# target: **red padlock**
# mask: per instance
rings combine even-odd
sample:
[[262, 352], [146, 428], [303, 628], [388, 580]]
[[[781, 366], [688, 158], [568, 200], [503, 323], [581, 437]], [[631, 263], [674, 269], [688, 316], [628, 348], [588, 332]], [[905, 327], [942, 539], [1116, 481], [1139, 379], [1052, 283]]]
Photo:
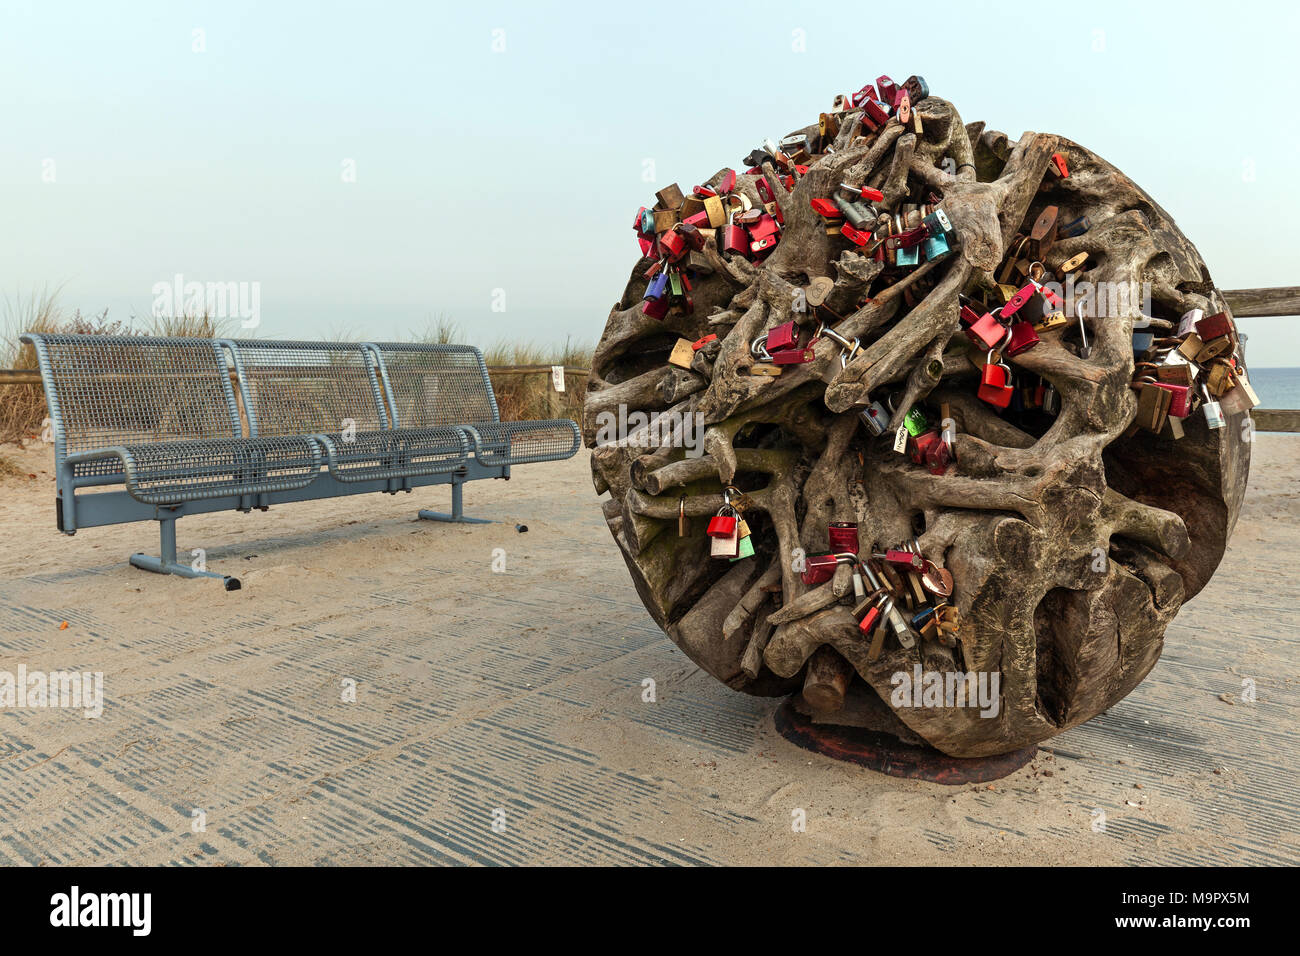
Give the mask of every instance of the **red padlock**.
[[741, 254], [745, 257], [749, 257], [749, 239], [744, 228], [734, 222], [737, 213], [733, 211], [728, 223], [723, 229], [723, 251]]
[[1031, 349], [1039, 343], [1039, 338], [1029, 321], [1021, 321], [1013, 324], [1011, 328], [1011, 335], [1006, 348], [1007, 354], [1013, 357]]
[[815, 360], [815, 351], [811, 348], [793, 348], [770, 353], [772, 364], [779, 365], [806, 364]]
[[879, 605], [872, 605], [859, 623], [859, 629], [862, 634], [866, 636], [870, 636], [876, 627], [881, 615], [881, 610]]
[[830, 199], [822, 197], [817, 198], [813, 198], [810, 202], [811, 207], [823, 218], [840, 220], [844, 217], [840, 211]]
[[889, 115], [877, 100], [868, 99], [862, 106], [861, 120], [864, 127], [873, 132], [878, 130], [887, 123]]
[[671, 261], [676, 261], [684, 255], [687, 249], [687, 240], [675, 229], [664, 233], [658, 238], [661, 253]]
[[737, 519], [734, 515], [716, 515], [710, 520], [707, 530], [707, 536], [718, 538], [728, 538], [736, 531]]
[[883, 75], [877, 78], [876, 86], [879, 91], [881, 101], [888, 104], [894, 103], [898, 92], [898, 87], [887, 75]]
[[804, 584], [810, 586], [816, 586], [832, 579], [840, 560], [837, 555], [833, 553], [827, 554], [807, 555], [805, 559], [805, 568], [801, 573], [801, 578]]
[[1069, 172], [1065, 159], [1060, 152], [1052, 154], [1051, 160], [1057, 172], [1061, 178], [1068, 178]]
[[776, 326], [769, 330], [766, 335], [765, 346], [769, 352], [775, 352], [779, 350], [796, 348], [798, 345], [799, 331], [794, 321], [790, 321]]
[[851, 107], [861, 107], [867, 100], [877, 100], [876, 90], [872, 84], [867, 84], [856, 93], [850, 96], [849, 100]]
[[831, 522], [828, 527], [829, 546], [832, 552], [859, 554], [859, 544], [858, 527], [856, 522]]
[[[846, 223], [840, 229], [841, 234], [856, 245], [861, 246], [865, 246], [871, 241], [872, 237], [871, 233], [855, 229]], [[877, 250], [878, 254], [883, 254], [883, 243], [879, 250]]]
[[1038, 288], [1035, 283], [1030, 282], [1016, 292], [1013, 296], [1004, 306], [999, 314], [1001, 318], [1009, 318], [1021, 309], [1037, 292]]
[[1008, 329], [999, 322], [993, 313], [987, 313], [971, 324], [965, 331], [972, 344], [985, 349], [995, 349], [1006, 337]]
[[658, 299], [647, 299], [642, 302], [642, 313], [652, 318], [661, 319], [665, 318], [670, 308], [669, 296], [663, 296]]
[[717, 334], [711, 333], [692, 343], [692, 348], [695, 352], [702, 348], [710, 342], [718, 339]]
[[924, 560], [921, 555], [911, 551], [900, 549], [888, 549], [883, 559], [901, 571], [921, 571], [924, 567]]
[[1169, 417], [1186, 418], [1191, 412], [1192, 386], [1160, 382], [1152, 382], [1153, 387], [1164, 389], [1172, 393], [1172, 399], [1168, 413]]
[[981, 377], [981, 383], [977, 391], [978, 398], [998, 408], [1006, 408], [1010, 403], [1015, 388], [1011, 385], [1011, 369], [1005, 363], [993, 361], [994, 350], [990, 350], [987, 363], [984, 367]]

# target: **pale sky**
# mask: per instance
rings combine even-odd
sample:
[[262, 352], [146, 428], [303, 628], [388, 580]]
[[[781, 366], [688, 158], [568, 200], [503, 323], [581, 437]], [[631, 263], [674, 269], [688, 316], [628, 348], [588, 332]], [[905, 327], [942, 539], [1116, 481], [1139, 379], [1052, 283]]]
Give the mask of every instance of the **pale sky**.
[[[1060, 133], [1100, 153], [1151, 193], [1199, 248], [1221, 288], [1300, 284], [1295, 167], [1299, 149], [1295, 38], [1300, 21], [1293, 3], [898, 4], [804, 3], [506, 4], [163, 2], [108, 3], [0, 0], [0, 294], [10, 299], [60, 285], [63, 306], [120, 318], [149, 314], [155, 284], [181, 274], [189, 281], [259, 283], [262, 337], [320, 337], [343, 331], [376, 339], [406, 334], [441, 313], [458, 322], [470, 341], [594, 342], [637, 257], [632, 215], [669, 181], [688, 188], [772, 138], [813, 121], [835, 96], [889, 73], [898, 81], [918, 72], [968, 120], [1018, 136], [1025, 128]], [[1243, 319], [1251, 366], [1300, 366], [1300, 320]]]

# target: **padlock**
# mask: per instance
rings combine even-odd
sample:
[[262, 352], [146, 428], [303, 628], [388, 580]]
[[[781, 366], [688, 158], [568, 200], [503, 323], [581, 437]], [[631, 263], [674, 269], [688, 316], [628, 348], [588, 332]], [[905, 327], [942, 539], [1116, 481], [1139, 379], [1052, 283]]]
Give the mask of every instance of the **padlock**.
[[1159, 387], [1157, 383], [1146, 381], [1139, 392], [1136, 422], [1140, 427], [1157, 434], [1164, 428], [1173, 396], [1170, 392]]
[[1070, 175], [1064, 156], [1058, 152], [1052, 154], [1051, 161], [1056, 173], [1062, 178], [1066, 178]]
[[1169, 416], [1180, 419], [1187, 417], [1191, 413], [1192, 388], [1190, 384], [1181, 385], [1167, 382], [1157, 381], [1149, 387], [1164, 389], [1171, 393], [1171, 400], [1167, 412]]
[[918, 405], [913, 405], [905, 415], [903, 420], [903, 424], [910, 436], [915, 437], [919, 435], [926, 430], [928, 423], [923, 409]]
[[1007, 408], [1015, 391], [1011, 384], [1011, 368], [1000, 361], [994, 362], [995, 350], [990, 349], [987, 362], [983, 369], [977, 395], [980, 399], [998, 408]]
[[1217, 398], [1222, 396], [1233, 384], [1231, 369], [1227, 362], [1217, 361], [1210, 366], [1206, 381], [1206, 386], [1210, 394]]
[[834, 553], [849, 554], [858, 554], [859, 548], [858, 526], [856, 522], [831, 522], [828, 526], [828, 539], [830, 551]]
[[[1199, 350], [1195, 355], [1194, 360], [1196, 364], [1203, 366], [1209, 365], [1213, 360], [1222, 356], [1232, 349], [1231, 336], [1222, 336], [1216, 339], [1202, 343]], [[1189, 340], [1197, 334], [1188, 335]], [[1181, 346], [1179, 352], [1183, 355]]]
[[858, 246], [865, 246], [873, 239], [870, 233], [858, 230], [846, 223], [839, 230], [840, 234]]
[[[915, 244], [905, 248], [901, 244], [896, 247], [895, 252], [894, 264], [899, 267], [907, 267], [919, 265], [919, 246], [920, 238]], [[901, 215], [896, 215], [894, 221], [895, 234], [894, 239], [901, 242], [903, 238], [902, 234], [905, 232]]]
[[1143, 355], [1153, 347], [1155, 337], [1153, 332], [1135, 331], [1132, 337], [1132, 349], [1135, 355]]
[[771, 354], [771, 360], [775, 365], [780, 366], [799, 364], [808, 364], [815, 360], [816, 356], [813, 348], [795, 348], [780, 350]]
[[903, 87], [908, 93], [912, 104], [914, 105], [929, 96], [929, 90], [928, 85], [922, 76], [912, 75], [903, 83]]
[[1057, 235], [1058, 239], [1076, 237], [1083, 234], [1089, 230], [1091, 226], [1090, 219], [1085, 215], [1081, 215], [1074, 220], [1058, 227]]
[[797, 348], [799, 339], [799, 331], [794, 321], [788, 321], [772, 328], [766, 333], [765, 346], [769, 352], [775, 352], [784, 349]]
[[1223, 428], [1226, 422], [1219, 402], [1211, 398], [1207, 389], [1202, 385], [1202, 390], [1205, 400], [1201, 405], [1208, 428], [1212, 430]]
[[1204, 318], [1204, 311], [1198, 308], [1194, 308], [1183, 314], [1175, 331], [1175, 335], [1180, 338], [1184, 337], [1195, 330], [1196, 323], [1200, 321]]
[[684, 197], [678, 184], [673, 183], [656, 192], [656, 196], [663, 209], [673, 210], [680, 206]]
[[723, 229], [723, 252], [737, 253], [748, 258], [750, 241], [744, 228], [736, 223], [736, 218], [740, 211], [739, 209], [733, 209], [727, 225]]
[[819, 215], [825, 219], [839, 220], [845, 217], [837, 205], [832, 199], [824, 197], [818, 197], [810, 200], [810, 205]]
[[1195, 330], [1203, 342], [1207, 343], [1233, 333], [1235, 328], [1231, 319], [1226, 312], [1220, 312], [1211, 316], [1201, 319], [1195, 323]]
[[852, 107], [859, 107], [869, 100], [877, 100], [876, 90], [872, 84], [867, 84], [856, 93], [852, 94], [849, 98], [849, 102]]
[[949, 253], [950, 249], [948, 241], [944, 234], [940, 233], [928, 237], [922, 243], [921, 248], [927, 262], [936, 260]]
[[897, 85], [885, 74], [877, 78], [875, 85], [879, 93], [880, 100], [887, 104], [894, 104], [898, 91]]
[[832, 197], [832, 201], [837, 213], [850, 225], [856, 230], [868, 230], [877, 217], [871, 207], [861, 203], [853, 202], [837, 194]]
[[1066, 260], [1058, 267], [1057, 272], [1058, 278], [1064, 279], [1065, 276], [1079, 270], [1087, 261], [1089, 253], [1081, 252]]
[[659, 245], [661, 253], [671, 261], [675, 261], [683, 256], [687, 250], [687, 242], [678, 231], [672, 230], [662, 234], [659, 238]]
[[736, 558], [739, 553], [739, 537], [738, 528], [733, 527], [728, 535], [710, 536], [710, 556], [714, 558]]
[[888, 122], [889, 113], [882, 103], [874, 99], [867, 99], [862, 105], [862, 110], [860, 117], [863, 127], [872, 132], [876, 132]]
[[832, 579], [840, 563], [856, 563], [856, 555], [847, 553], [829, 553], [825, 554], [806, 555], [805, 560], [805, 568], [801, 573], [801, 579], [805, 585], [812, 587], [822, 584]]
[[1008, 329], [990, 312], [979, 318], [965, 330], [966, 335], [975, 346], [987, 349], [994, 349], [1006, 338]]
[[911, 123], [911, 98], [905, 89], [899, 89], [896, 93], [893, 102], [895, 115], [903, 126], [906, 127]]
[[1031, 349], [1039, 343], [1039, 338], [1032, 324], [1027, 321], [1018, 321], [1011, 326], [1011, 335], [1006, 348], [1007, 355], [1014, 357]]
[[874, 553], [872, 557], [887, 562], [895, 568], [901, 571], [921, 571], [924, 567], [924, 560], [920, 554], [904, 548], [892, 548], [883, 553]]
[[670, 230], [676, 225], [680, 218], [676, 209], [671, 209], [667, 210], [654, 210], [654, 232], [658, 234], [664, 233]]
[[869, 432], [874, 436], [882, 435], [890, 419], [889, 412], [877, 401], [859, 410], [859, 415]]
[[646, 300], [656, 300], [664, 298], [667, 294], [668, 290], [669, 282], [668, 270], [661, 268], [651, 279], [648, 284], [643, 299]]
[[739, 537], [738, 542], [737, 555], [728, 559], [733, 563], [740, 560], [754, 556], [755, 551], [751, 537], [747, 535]]
[[1038, 320], [1032, 323], [1034, 331], [1041, 334], [1041, 333], [1068, 325], [1069, 321], [1062, 312], [1057, 311], [1049, 313]]

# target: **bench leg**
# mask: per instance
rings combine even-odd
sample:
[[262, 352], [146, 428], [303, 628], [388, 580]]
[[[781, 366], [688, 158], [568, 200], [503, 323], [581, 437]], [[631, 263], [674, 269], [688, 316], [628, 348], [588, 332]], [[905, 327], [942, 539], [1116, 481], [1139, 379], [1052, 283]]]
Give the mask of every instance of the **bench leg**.
[[418, 517], [422, 519], [462, 523], [491, 523], [489, 519], [463, 516], [463, 506], [462, 493], [463, 483], [455, 480], [452, 484], [452, 510], [450, 514], [428, 510], [422, 510], [418, 511]]
[[241, 586], [239, 579], [213, 572], [195, 570], [191, 565], [182, 563], [177, 560], [176, 545], [175, 518], [160, 519], [160, 557], [139, 553], [133, 554], [128, 561], [132, 566], [156, 573], [169, 574], [190, 578], [205, 577], [217, 578], [222, 580], [227, 591], [239, 590]]

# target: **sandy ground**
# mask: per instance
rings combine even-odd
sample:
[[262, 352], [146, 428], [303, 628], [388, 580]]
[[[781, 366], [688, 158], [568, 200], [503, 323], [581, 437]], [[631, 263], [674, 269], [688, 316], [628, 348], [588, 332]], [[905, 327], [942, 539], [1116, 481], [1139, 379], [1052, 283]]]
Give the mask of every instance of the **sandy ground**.
[[[773, 731], [774, 701], [736, 695], [696, 669], [654, 625], [642, 607], [601, 518], [585, 459], [516, 468], [514, 480], [467, 485], [466, 510], [497, 523], [459, 527], [415, 520], [417, 507], [447, 508], [446, 488], [282, 506], [264, 514], [222, 513], [179, 522], [180, 549], [205, 548], [211, 568], [242, 577], [243, 590], [226, 594], [217, 583], [149, 575], [126, 565], [128, 553], [157, 549], [156, 527], [141, 524], [57, 534], [50, 449], [0, 449], [24, 476], [0, 479], [0, 668], [103, 671], [106, 707], [97, 720], [64, 710], [0, 711], [0, 863], [256, 864], [445, 863], [891, 863], [895, 864], [1300, 863], [1297, 802], [1297, 593], [1300, 436], [1260, 435], [1244, 513], [1219, 574], [1168, 630], [1165, 656], [1141, 687], [1112, 711], [1053, 740], [1031, 765], [994, 784], [953, 788], [887, 777], [798, 750]], [[1241, 701], [1246, 678], [1256, 681], [1258, 701]], [[505, 549], [505, 573], [490, 570], [497, 548]], [[645, 678], [655, 680], [655, 702], [641, 699]], [[792, 832], [797, 810], [807, 813], [806, 833]], [[356, 702], [340, 699], [347, 680], [356, 681]]]

